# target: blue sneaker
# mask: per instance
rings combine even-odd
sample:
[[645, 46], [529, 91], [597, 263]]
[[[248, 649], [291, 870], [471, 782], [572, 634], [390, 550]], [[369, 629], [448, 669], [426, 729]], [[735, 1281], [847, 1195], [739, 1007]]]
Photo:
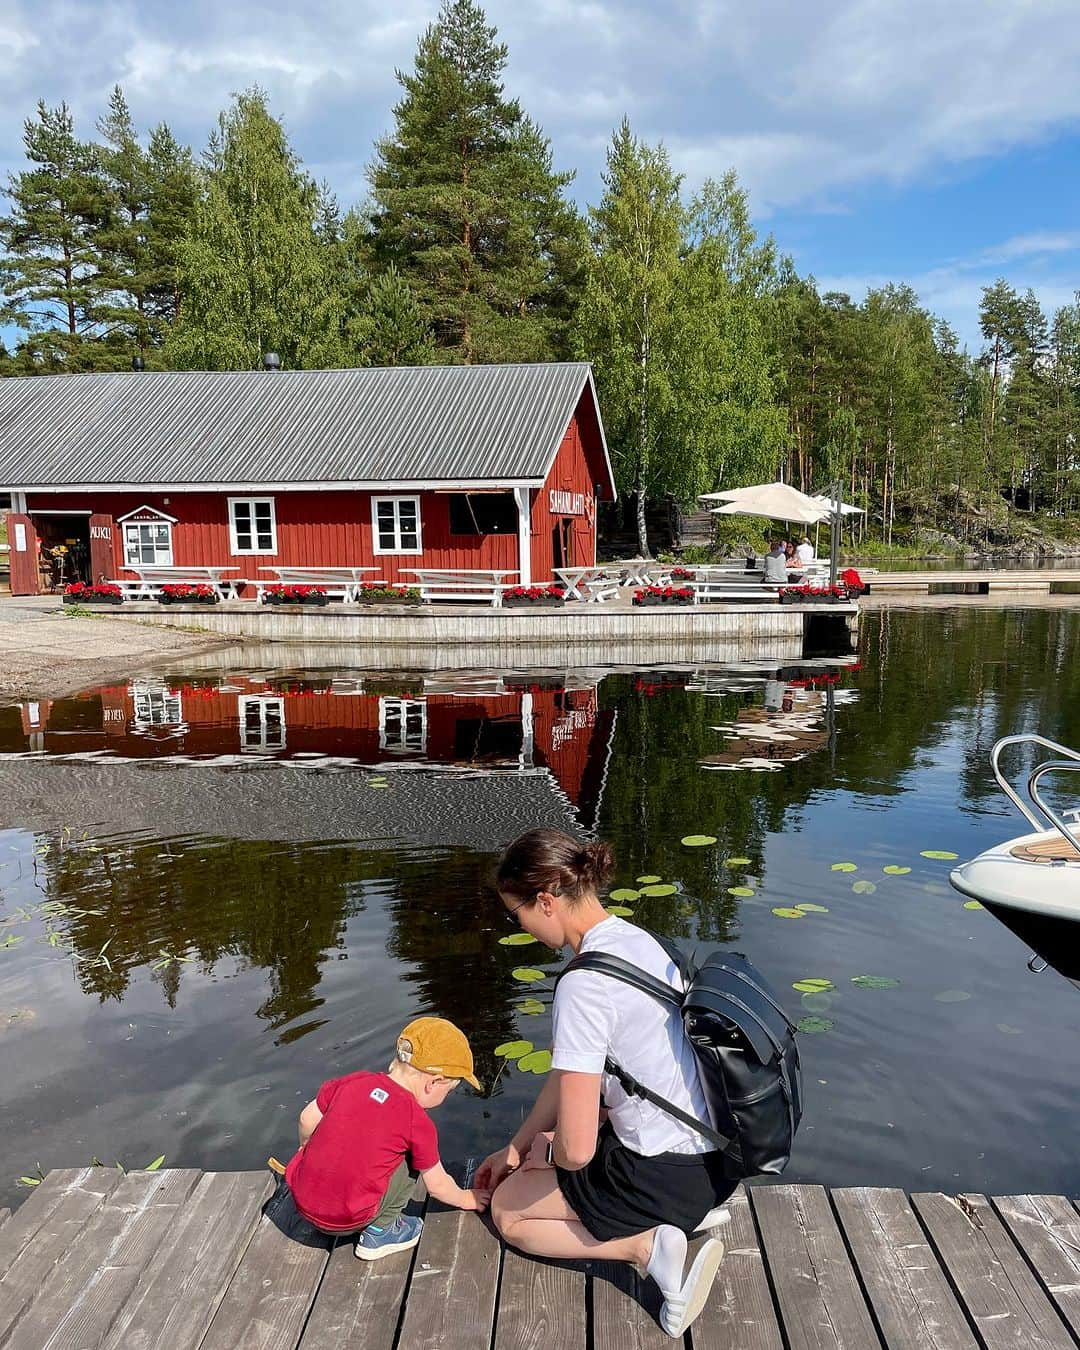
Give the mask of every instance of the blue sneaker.
[[363, 1229], [355, 1246], [355, 1256], [362, 1260], [374, 1260], [412, 1248], [419, 1242], [423, 1227], [423, 1219], [400, 1214], [392, 1225], [381, 1227], [371, 1224]]

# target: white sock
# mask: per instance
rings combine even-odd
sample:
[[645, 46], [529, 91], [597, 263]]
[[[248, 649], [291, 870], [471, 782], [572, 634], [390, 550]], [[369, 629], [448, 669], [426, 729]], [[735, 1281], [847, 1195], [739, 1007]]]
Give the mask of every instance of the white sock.
[[685, 1233], [672, 1225], [660, 1225], [654, 1235], [652, 1251], [646, 1269], [648, 1275], [654, 1280], [665, 1297], [678, 1294], [682, 1287], [687, 1251], [687, 1239]]

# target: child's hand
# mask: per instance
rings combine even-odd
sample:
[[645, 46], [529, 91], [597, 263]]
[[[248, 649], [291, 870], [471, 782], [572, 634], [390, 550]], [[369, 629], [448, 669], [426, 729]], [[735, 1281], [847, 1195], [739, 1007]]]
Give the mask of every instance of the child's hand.
[[483, 1188], [475, 1187], [466, 1193], [472, 1198], [473, 1203], [472, 1207], [478, 1212], [483, 1212], [489, 1207], [491, 1196], [491, 1191]]

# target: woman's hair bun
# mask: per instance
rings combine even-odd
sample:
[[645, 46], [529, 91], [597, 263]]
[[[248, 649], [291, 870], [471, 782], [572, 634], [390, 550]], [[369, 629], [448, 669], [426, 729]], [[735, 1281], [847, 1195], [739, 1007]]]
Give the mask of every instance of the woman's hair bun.
[[604, 887], [612, 877], [615, 869], [614, 853], [610, 845], [603, 841], [596, 841], [587, 845], [583, 851], [586, 864], [588, 879], [594, 888], [598, 890]]
[[550, 829], [535, 829], [521, 836], [506, 849], [498, 865], [495, 883], [500, 891], [532, 897], [541, 890], [580, 892], [584, 890], [599, 891], [607, 884], [614, 872], [614, 855], [609, 845], [601, 841], [584, 844], [563, 832]]

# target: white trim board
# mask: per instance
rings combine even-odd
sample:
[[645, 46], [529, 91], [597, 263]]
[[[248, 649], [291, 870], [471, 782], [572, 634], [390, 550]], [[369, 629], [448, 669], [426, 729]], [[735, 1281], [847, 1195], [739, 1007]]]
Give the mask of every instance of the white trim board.
[[23, 485], [8, 489], [13, 494], [92, 493], [111, 492], [137, 494], [198, 492], [266, 495], [281, 492], [370, 491], [390, 495], [398, 492], [426, 490], [452, 492], [480, 489], [511, 491], [516, 487], [541, 488], [547, 479], [543, 478], [511, 479], [414, 480], [332, 480], [305, 482], [273, 482], [253, 484], [251, 480], [240, 482], [225, 481], [175, 484], [166, 482], [90, 483]]

